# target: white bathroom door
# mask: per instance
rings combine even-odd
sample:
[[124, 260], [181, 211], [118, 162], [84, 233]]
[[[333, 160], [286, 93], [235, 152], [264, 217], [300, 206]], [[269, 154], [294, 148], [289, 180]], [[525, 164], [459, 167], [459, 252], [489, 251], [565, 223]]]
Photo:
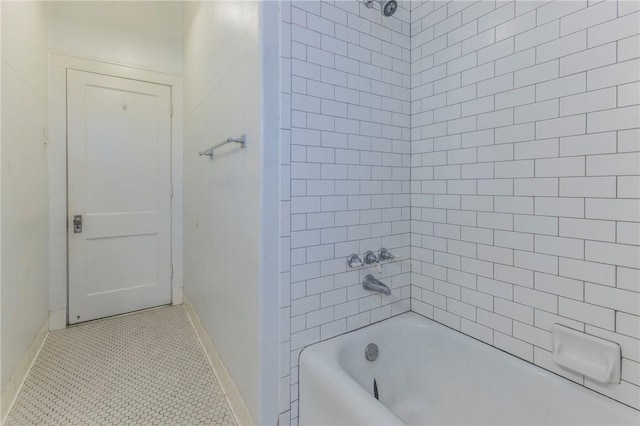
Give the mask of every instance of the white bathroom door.
[[71, 324], [170, 303], [171, 299], [171, 87], [93, 73], [67, 70], [68, 190], [69, 322]]

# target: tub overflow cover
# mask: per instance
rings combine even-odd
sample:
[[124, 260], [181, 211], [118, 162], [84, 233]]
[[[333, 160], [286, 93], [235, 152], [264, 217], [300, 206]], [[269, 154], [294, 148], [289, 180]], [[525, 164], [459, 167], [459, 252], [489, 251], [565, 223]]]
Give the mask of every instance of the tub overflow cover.
[[372, 343], [368, 344], [365, 350], [365, 355], [367, 360], [371, 362], [375, 361], [377, 359], [378, 355], [379, 352], [378, 347], [375, 343]]

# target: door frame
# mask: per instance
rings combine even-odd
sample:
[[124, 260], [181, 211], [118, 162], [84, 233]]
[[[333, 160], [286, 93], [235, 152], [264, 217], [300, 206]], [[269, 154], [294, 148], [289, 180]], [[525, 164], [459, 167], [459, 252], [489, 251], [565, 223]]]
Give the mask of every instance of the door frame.
[[183, 303], [183, 214], [182, 210], [183, 190], [183, 116], [182, 77], [143, 69], [126, 65], [105, 62], [54, 53], [49, 53], [49, 127], [48, 132], [49, 166], [49, 330], [65, 328], [68, 323], [69, 284], [68, 279], [68, 241], [67, 224], [68, 212], [67, 183], [67, 70], [70, 69], [170, 86], [173, 111], [171, 122], [171, 178], [173, 195], [171, 201], [171, 262], [173, 269], [173, 276], [171, 280], [172, 304], [177, 305]]

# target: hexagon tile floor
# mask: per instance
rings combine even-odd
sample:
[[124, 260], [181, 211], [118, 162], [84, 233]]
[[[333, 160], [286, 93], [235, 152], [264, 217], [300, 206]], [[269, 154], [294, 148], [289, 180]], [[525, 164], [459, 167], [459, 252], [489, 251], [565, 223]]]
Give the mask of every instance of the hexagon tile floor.
[[50, 333], [27, 378], [7, 421], [7, 425], [235, 425], [235, 420], [187, 315], [182, 306], [173, 306], [95, 321]]

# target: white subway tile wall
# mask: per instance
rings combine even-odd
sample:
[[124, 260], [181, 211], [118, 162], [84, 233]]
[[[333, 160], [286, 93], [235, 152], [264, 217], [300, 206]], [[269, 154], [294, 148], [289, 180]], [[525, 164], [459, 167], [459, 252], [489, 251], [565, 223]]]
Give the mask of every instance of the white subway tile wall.
[[[628, 1], [400, 1], [395, 16], [383, 17], [378, 8], [368, 9], [359, 0], [300, 0], [281, 4], [281, 141], [280, 424], [298, 424], [298, 354], [303, 347], [411, 309], [455, 329], [636, 408], [640, 408], [640, 82], [640, 2]], [[622, 384], [603, 386], [558, 367], [551, 361], [550, 326], [557, 322], [621, 344], [623, 357]], [[367, 270], [348, 270], [346, 256], [385, 246], [399, 256], [397, 261], [383, 267], [383, 278], [392, 288], [391, 298], [363, 291], [360, 282]]]
[[[640, 134], [640, 58], [640, 2], [607, 0], [599, 2], [563, 1], [546, 2], [532, 1], [500, 2], [413, 2], [411, 6], [411, 171], [412, 310], [629, 405], [640, 410], [640, 225]], [[622, 384], [602, 386], [552, 365], [550, 326], [558, 322], [621, 344], [623, 359]]]
[[[411, 76], [409, 3], [401, 1], [394, 17], [384, 18], [378, 7], [369, 10], [361, 1], [301, 1], [281, 2], [282, 99], [281, 140], [282, 157], [281, 222], [281, 309], [280, 424], [297, 423], [298, 377], [298, 355], [305, 346], [410, 310], [410, 162]], [[351, 253], [362, 254], [367, 250], [378, 251], [384, 246], [398, 258], [382, 265], [382, 280], [393, 289], [390, 297], [363, 290], [362, 281], [366, 274], [375, 272], [375, 268], [349, 269], [346, 260]]]

